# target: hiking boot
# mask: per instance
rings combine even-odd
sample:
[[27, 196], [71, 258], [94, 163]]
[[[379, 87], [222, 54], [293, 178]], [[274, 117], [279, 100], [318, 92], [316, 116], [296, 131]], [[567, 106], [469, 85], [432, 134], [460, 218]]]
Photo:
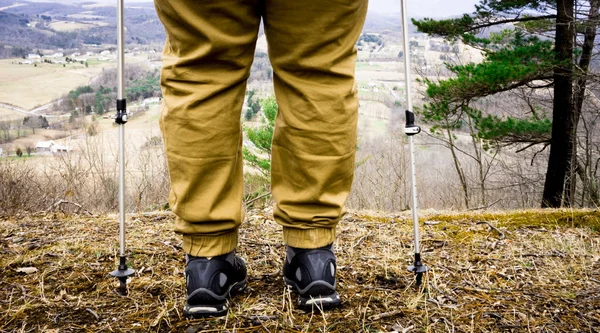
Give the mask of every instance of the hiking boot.
[[185, 272], [187, 291], [187, 300], [184, 309], [184, 316], [193, 318], [214, 317], [226, 315], [228, 310], [227, 299], [230, 295], [234, 295], [244, 290], [247, 284], [247, 269], [244, 261], [233, 251], [227, 254], [210, 258], [187, 255]]
[[338, 306], [341, 302], [339, 295], [335, 290], [336, 282], [335, 276], [336, 272], [336, 258], [333, 252], [333, 246], [329, 245], [325, 247], [316, 249], [298, 249], [287, 246], [287, 256], [284, 266], [284, 282], [299, 294], [298, 307], [307, 311], [316, 310], [323, 310]]

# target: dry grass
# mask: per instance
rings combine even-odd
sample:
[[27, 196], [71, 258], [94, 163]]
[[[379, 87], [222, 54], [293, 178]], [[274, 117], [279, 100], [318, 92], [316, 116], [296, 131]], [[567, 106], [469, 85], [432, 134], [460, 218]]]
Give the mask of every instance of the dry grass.
[[[411, 260], [412, 229], [408, 214], [384, 215], [365, 213], [348, 214], [340, 225], [337, 245], [339, 286], [343, 299], [343, 307], [323, 314], [304, 313], [293, 308], [295, 298], [284, 289], [280, 270], [284, 253], [278, 226], [273, 222], [268, 211], [252, 211], [242, 228], [239, 252], [249, 262], [249, 287], [245, 293], [235, 298], [228, 316], [220, 319], [184, 320], [181, 311], [184, 296], [183, 261], [179, 238], [171, 232], [172, 214], [153, 213], [131, 216], [128, 235], [131, 266], [138, 271], [129, 284], [130, 296], [122, 297], [113, 292], [117, 282], [107, 274], [114, 269], [118, 246], [116, 216], [69, 216], [58, 214], [31, 215], [5, 218], [0, 221], [0, 263], [3, 275], [0, 284], [0, 332], [198, 332], [567, 332], [599, 332], [600, 324], [600, 214], [595, 211], [564, 211], [560, 210], [483, 214], [445, 214], [427, 213], [424, 217], [423, 248], [425, 262], [432, 268], [422, 292], [415, 288], [412, 275], [404, 270]], [[16, 270], [34, 266], [37, 272], [26, 274]]]
[[[24, 59], [0, 59], [0, 102], [18, 106], [28, 110], [40, 105], [49, 103], [79, 86], [89, 84], [91, 80], [100, 74], [104, 68], [116, 68], [116, 61], [102, 62], [95, 62], [93, 57], [89, 63], [89, 68], [79, 63], [66, 64], [66, 68], [61, 64], [38, 63], [36, 68], [32, 65], [19, 65], [18, 62]], [[147, 56], [131, 56], [127, 55], [126, 60], [128, 65], [142, 62], [147, 60]]]
[[88, 68], [80, 64], [69, 64], [64, 67], [60, 64], [51, 64], [45, 63], [36, 65], [38, 66], [12, 64], [7, 59], [0, 61], [0, 71], [3, 75], [0, 81], [0, 102], [6, 103], [18, 106], [28, 110], [40, 105], [48, 103], [55, 99], [59, 98], [68, 91], [74, 89], [78, 86], [88, 84], [90, 80], [102, 71], [102, 67]]
[[18, 119], [22, 119], [25, 115], [16, 111], [9, 109], [1, 107], [0, 108], [0, 121], [9, 121]]

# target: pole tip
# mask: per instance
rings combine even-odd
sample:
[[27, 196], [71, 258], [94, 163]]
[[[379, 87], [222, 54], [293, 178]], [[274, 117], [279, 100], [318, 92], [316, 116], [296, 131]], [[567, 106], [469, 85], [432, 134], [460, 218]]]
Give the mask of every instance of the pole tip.
[[134, 274], [135, 272], [136, 271], [130, 268], [127, 268], [127, 266], [120, 265], [118, 269], [113, 271], [109, 273], [110, 275], [119, 279], [119, 287], [115, 290], [118, 294], [122, 296], [126, 296], [128, 294], [127, 285], [127, 281], [128, 277]]

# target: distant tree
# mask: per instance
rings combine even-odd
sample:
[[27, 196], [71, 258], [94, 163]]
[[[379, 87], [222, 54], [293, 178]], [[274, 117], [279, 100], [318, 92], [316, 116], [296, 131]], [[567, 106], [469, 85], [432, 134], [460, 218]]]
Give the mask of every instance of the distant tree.
[[251, 165], [255, 167], [267, 178], [269, 178], [271, 166], [271, 147], [274, 129], [276, 114], [277, 116], [278, 107], [275, 98], [271, 97], [262, 101], [263, 118], [261, 119], [262, 125], [256, 128], [246, 127], [244, 130], [249, 141], [252, 142], [256, 149], [256, 153], [246, 147], [243, 148], [243, 155], [245, 160]]
[[149, 73], [145, 76], [139, 79], [131, 80], [134, 82], [131, 82], [126, 90], [126, 94], [130, 99], [135, 100], [153, 97], [156, 93], [160, 92], [160, 77], [157, 71], [153, 73]]
[[253, 114], [252, 109], [248, 107], [245, 112], [244, 115], [244, 119], [247, 121], [249, 121], [253, 119], [254, 113]]
[[31, 54], [31, 49], [27, 48], [18, 47], [14, 47], [12, 50], [12, 56], [13, 56], [25, 59], [30, 52]]
[[33, 152], [33, 147], [29, 146], [26, 147], [26, 151], [29, 157], [30, 155], [31, 157], [32, 150]]
[[34, 135], [35, 133], [35, 129], [38, 128], [45, 128], [49, 127], [49, 124], [46, 118], [42, 116], [28, 116], [23, 119], [23, 126], [25, 126], [31, 128], [33, 132]]
[[22, 157], [23, 153], [23, 152], [19, 146], [16, 150], [16, 154], [18, 157]]
[[92, 122], [87, 126], [86, 131], [87, 135], [90, 136], [94, 136], [98, 134], [98, 123], [96, 120], [96, 118], [93, 118]]

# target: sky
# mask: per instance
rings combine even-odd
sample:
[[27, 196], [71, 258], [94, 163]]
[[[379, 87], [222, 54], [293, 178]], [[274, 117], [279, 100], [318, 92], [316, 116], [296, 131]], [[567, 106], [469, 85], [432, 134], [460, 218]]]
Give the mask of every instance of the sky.
[[[409, 17], [443, 17], [454, 16], [466, 13], [470, 13], [474, 11], [474, 5], [480, 2], [477, 0], [407, 0], [408, 11]], [[384, 13], [391, 13], [400, 12], [400, 0], [369, 0], [369, 10]]]
[[[474, 11], [474, 5], [480, 0], [407, 0], [409, 17], [443, 17], [454, 16], [466, 13], [470, 13]], [[400, 13], [400, 0], [369, 0], [369, 10], [382, 13]], [[85, 0], [59, 0], [56, 2], [73, 3], [83, 2]], [[116, 4], [116, 0], [92, 0], [90, 1], [105, 3], [112, 3]], [[133, 2], [149, 2], [154, 0], [124, 0], [125, 4]], [[280, 0], [283, 1], [293, 1], [291, 0]]]

